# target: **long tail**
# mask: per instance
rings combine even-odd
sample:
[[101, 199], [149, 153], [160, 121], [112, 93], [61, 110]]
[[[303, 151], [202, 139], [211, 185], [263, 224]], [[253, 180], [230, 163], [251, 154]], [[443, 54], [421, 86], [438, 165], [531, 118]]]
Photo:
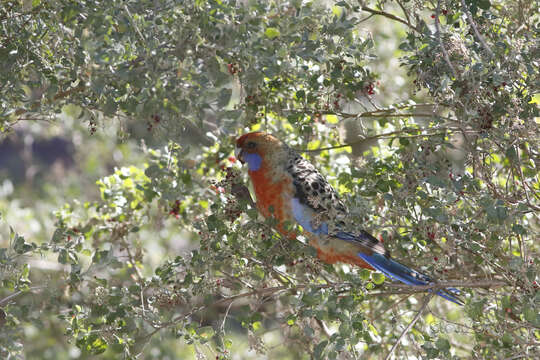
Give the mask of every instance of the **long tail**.
[[[371, 255], [360, 253], [357, 255], [374, 268], [382, 273], [389, 278], [400, 281], [408, 285], [425, 285], [434, 284], [433, 280], [429, 277], [405, 266], [389, 258], [384, 255], [375, 253]], [[461, 292], [453, 287], [439, 290], [436, 294], [450, 301], [459, 305], [463, 305], [463, 303], [457, 296]]]

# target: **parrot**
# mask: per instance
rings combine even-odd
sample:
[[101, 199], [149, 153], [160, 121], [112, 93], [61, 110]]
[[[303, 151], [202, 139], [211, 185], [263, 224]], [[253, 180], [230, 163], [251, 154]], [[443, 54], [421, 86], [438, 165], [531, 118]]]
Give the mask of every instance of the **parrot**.
[[[354, 232], [348, 231], [345, 226], [348, 210], [336, 191], [316, 168], [293, 149], [274, 136], [264, 132], [249, 132], [236, 139], [236, 158], [243, 164], [247, 164], [249, 176], [253, 186], [258, 211], [266, 218], [270, 217], [276, 219], [276, 229], [287, 238], [296, 239], [296, 233], [289, 224], [297, 224], [301, 226], [303, 233], [309, 241], [309, 245], [316, 249], [318, 258], [325, 263], [332, 264], [340, 262], [354, 265], [370, 270], [380, 272], [390, 279], [414, 286], [431, 285], [436, 283], [433, 279], [392, 259], [381, 241], [362, 229]], [[454, 288], [439, 289], [436, 294], [458, 305], [464, 305], [458, 296], [460, 292]]]

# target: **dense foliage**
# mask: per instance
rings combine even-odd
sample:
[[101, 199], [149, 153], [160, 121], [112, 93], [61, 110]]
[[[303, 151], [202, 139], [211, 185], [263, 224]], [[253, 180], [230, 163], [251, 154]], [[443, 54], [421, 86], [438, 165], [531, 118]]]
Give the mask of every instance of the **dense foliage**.
[[[0, 358], [88, 358], [99, 353], [102, 358], [261, 358], [283, 359], [436, 358], [534, 358], [540, 347], [539, 285], [540, 215], [538, 80], [538, 1], [455, 0], [351, 1], [88, 0], [82, 1], [4, 1], [0, 10], [0, 132], [0, 172]], [[428, 289], [395, 284], [379, 274], [343, 265], [324, 265], [307, 244], [284, 239], [257, 212], [250, 197], [245, 171], [232, 155], [235, 137], [252, 129], [271, 132], [299, 150], [329, 178], [351, 210], [351, 221], [381, 237], [395, 258], [462, 290], [463, 308], [432, 296]], [[53, 135], [70, 141], [61, 170], [49, 164], [37, 171], [28, 164], [28, 151], [38, 157], [51, 148], [24, 145], [28, 140]], [[22, 156], [8, 161], [7, 150], [20, 145]], [[14, 179], [13, 168], [25, 175]]]

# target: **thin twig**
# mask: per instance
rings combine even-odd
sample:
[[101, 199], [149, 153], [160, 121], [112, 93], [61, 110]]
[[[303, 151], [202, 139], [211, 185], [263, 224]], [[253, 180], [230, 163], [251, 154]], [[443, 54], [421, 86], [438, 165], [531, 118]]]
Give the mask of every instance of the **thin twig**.
[[465, 13], [470, 26], [471, 26], [475, 35], [482, 45], [488, 54], [492, 57], [495, 55], [493, 53], [486, 43], [482, 36], [479, 32], [471, 14], [464, 0], [461, 0], [461, 5], [462, 3], [463, 10]]
[[390, 351], [385, 358], [385, 360], [389, 360], [391, 356], [401, 341], [402, 339], [415, 324], [418, 320], [424, 311], [432, 297], [434, 296], [434, 292], [430, 294], [426, 295], [424, 302], [417, 314], [411, 322], [404, 330], [401, 334], [396, 342], [392, 347]]
[[221, 325], [221, 330], [223, 334], [225, 331], [225, 323], [228, 316], [230, 310], [234, 301], [231, 301], [231, 302], [228, 306], [225, 313], [223, 321]]
[[133, 27], [135, 28], [137, 34], [140, 39], [142, 45], [144, 46], [146, 43], [146, 41], [143, 35], [139, 29], [136, 23], [134, 18], [131, 13], [127, 5], [124, 5], [124, 8], [128, 15]]
[[416, 292], [423, 292], [432, 289], [442, 289], [450, 287], [475, 288], [490, 288], [494, 287], [509, 286], [508, 282], [500, 280], [484, 280], [480, 281], [469, 282], [461, 281], [451, 281], [439, 282], [427, 285], [410, 285], [391, 283], [385, 284], [385, 287], [410, 290]]
[[409, 15], [406, 9], [402, 3], [401, 1], [397, 0], [398, 5], [399, 5], [403, 12], [407, 20], [407, 23], [412, 26], [411, 23]]
[[373, 9], [366, 6], [362, 6], [362, 10], [371, 13], [375, 15], [380, 15], [385, 17], [399, 22], [405, 25], [415, 31], [419, 33], [422, 33], [418, 29], [407, 21], [395, 15], [382, 11]]
[[458, 78], [457, 73], [453, 65], [450, 60], [449, 56], [442, 42], [440, 32], [439, 16], [440, 12], [440, 0], [438, 0], [436, 9], [435, 20], [436, 33], [435, 34], [440, 47], [443, 53], [443, 56], [447, 64], [450, 68], [455, 79], [457, 79]]
[[[375, 293], [375, 295], [383, 296], [387, 294], [400, 294], [407, 295], [395, 302], [390, 306], [389, 306], [383, 311], [376, 316], [372, 318], [370, 318], [370, 321], [373, 322], [378, 319], [382, 317], [382, 315], [383, 315], [390, 310], [394, 309], [395, 307], [409, 298], [412, 294], [401, 293], [393, 292], [395, 293], [389, 292], [382, 292], [378, 293]], [[370, 293], [369, 293], [368, 295], [374, 295]]]
[[[367, 137], [364, 137], [355, 142], [334, 146], [328, 147], [309, 150], [307, 149], [294, 149], [300, 152], [314, 152], [316, 153], [327, 150], [330, 150], [353, 146], [359, 143], [372, 140], [388, 138], [397, 137], [399, 134], [411, 132], [418, 132], [422, 130], [416, 129], [403, 129], [385, 133], [379, 134]], [[446, 132], [435, 132], [437, 133], [424, 134], [426, 133], [407, 135], [409, 136], [399, 136], [406, 138], [437, 136], [442, 135], [446, 135]]]
[[33, 286], [35, 287], [31, 287], [26, 290], [21, 290], [9, 295], [2, 299], [0, 299], [0, 306], [4, 305], [12, 299], [24, 293], [25, 293], [36, 290], [40, 290], [46, 288], [46, 286]]

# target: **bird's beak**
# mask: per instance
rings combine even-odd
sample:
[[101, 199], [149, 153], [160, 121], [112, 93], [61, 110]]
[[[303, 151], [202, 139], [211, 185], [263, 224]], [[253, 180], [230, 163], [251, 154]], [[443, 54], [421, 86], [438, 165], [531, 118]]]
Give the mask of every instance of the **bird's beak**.
[[243, 165], [245, 162], [243, 156], [243, 152], [241, 148], [235, 148], [235, 155], [236, 159], [238, 159]]

